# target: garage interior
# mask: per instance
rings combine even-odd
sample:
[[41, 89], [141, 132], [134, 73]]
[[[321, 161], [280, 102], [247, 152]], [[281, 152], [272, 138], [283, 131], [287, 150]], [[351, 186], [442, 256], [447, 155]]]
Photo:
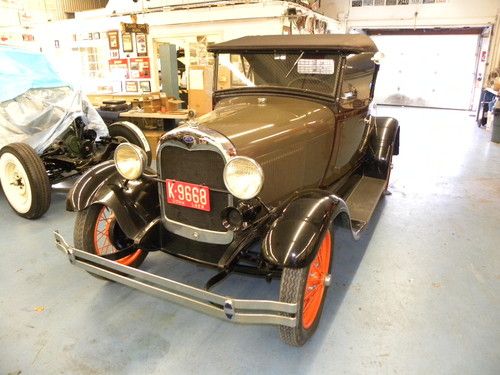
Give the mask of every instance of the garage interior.
[[[72, 239], [76, 213], [65, 211], [67, 191], [75, 179], [53, 187], [51, 207], [40, 220], [27, 220], [13, 213], [4, 194], [0, 193], [0, 236], [4, 258], [0, 265], [0, 372], [4, 374], [64, 374], [277, 373], [362, 374], [367, 373], [498, 374], [500, 370], [500, 143], [491, 141], [500, 122], [494, 108], [494, 97], [485, 103], [500, 72], [500, 3], [496, 0], [409, 0], [275, 1], [101, 1], [28, 0], [0, 2], [0, 45], [43, 51], [65, 79], [76, 79], [96, 108], [105, 100], [153, 95], [172, 94], [179, 117], [189, 108], [201, 115], [212, 110], [212, 69], [205, 46], [252, 34], [318, 33], [315, 24], [308, 30], [310, 16], [333, 33], [363, 33], [369, 35], [384, 54], [377, 80], [371, 114], [396, 118], [400, 126], [400, 154], [394, 157], [388, 194], [381, 199], [373, 217], [359, 241], [354, 241], [349, 230], [335, 226], [332, 280], [317, 333], [300, 349], [282, 344], [274, 326], [231, 324], [119, 284], [97, 279], [73, 267], [55, 247], [52, 230], [58, 230], [67, 238]], [[119, 22], [131, 22], [131, 16], [139, 23], [150, 24], [146, 42], [151, 73], [122, 80], [123, 71], [109, 67], [107, 60], [139, 59], [137, 39], [131, 56], [121, 50], [114, 55], [106, 49], [105, 69], [100, 65], [99, 48], [108, 48], [110, 30], [118, 29]], [[201, 288], [216, 271], [163, 254], [151, 253], [140, 269]], [[279, 292], [279, 282], [233, 274], [214, 288], [217, 293], [244, 298], [273, 299]], [[154, 149], [161, 134], [179, 123], [175, 117], [159, 126], [147, 117], [136, 120]], [[185, 69], [180, 75], [167, 69], [178, 59]], [[297, 13], [305, 15], [305, 25], [297, 24]], [[87, 61], [97, 50], [98, 65]], [[88, 70], [97, 65], [106, 75]], [[87, 39], [95, 31], [100, 39]]]

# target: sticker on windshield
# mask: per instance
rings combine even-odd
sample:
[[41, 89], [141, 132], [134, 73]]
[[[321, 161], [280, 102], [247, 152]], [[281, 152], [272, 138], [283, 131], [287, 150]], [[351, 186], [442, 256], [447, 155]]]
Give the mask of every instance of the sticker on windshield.
[[319, 74], [326, 75], [334, 73], [334, 59], [301, 59], [298, 63], [298, 73], [303, 74]]

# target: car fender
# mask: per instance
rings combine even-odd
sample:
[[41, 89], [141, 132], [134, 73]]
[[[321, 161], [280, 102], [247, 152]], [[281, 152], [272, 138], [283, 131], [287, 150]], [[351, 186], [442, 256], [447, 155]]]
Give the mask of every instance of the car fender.
[[322, 241], [333, 220], [341, 213], [348, 213], [348, 208], [342, 199], [323, 191], [315, 191], [300, 195], [294, 198], [287, 204], [278, 217], [274, 220], [264, 238], [262, 245], [262, 255], [267, 262], [280, 267], [301, 268], [310, 264], [316, 255]]
[[141, 129], [136, 125], [128, 121], [119, 121], [111, 124], [109, 127], [116, 126], [122, 126], [128, 129], [132, 132], [140, 139], [143, 144], [144, 151], [145, 151], [148, 157], [149, 163], [150, 165], [152, 158], [152, 152], [148, 141]]
[[390, 157], [389, 151], [392, 146], [393, 155], [399, 155], [399, 135], [400, 133], [398, 121], [391, 117], [380, 117], [372, 116], [371, 119], [374, 129], [370, 142], [373, 158], [378, 162], [387, 162]]
[[94, 204], [102, 204], [113, 210], [117, 221], [125, 234], [135, 241], [139, 241], [160, 215], [157, 182], [153, 179], [142, 177], [136, 180], [126, 181], [117, 171], [113, 161], [107, 161], [88, 170], [75, 184], [68, 194], [66, 205], [67, 211], [81, 211]]

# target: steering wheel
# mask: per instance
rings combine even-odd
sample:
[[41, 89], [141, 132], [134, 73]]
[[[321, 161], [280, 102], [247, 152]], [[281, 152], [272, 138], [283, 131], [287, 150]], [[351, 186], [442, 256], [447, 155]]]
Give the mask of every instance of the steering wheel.
[[[315, 77], [299, 77], [294, 79], [287, 84], [287, 87], [292, 87], [297, 88], [304, 89], [306, 82], [314, 83], [319, 85], [319, 87], [313, 91], [326, 91], [331, 93], [334, 90], [331, 86], [320, 79]], [[298, 85], [301, 81], [302, 85]], [[321, 89], [322, 86], [324, 90]]]

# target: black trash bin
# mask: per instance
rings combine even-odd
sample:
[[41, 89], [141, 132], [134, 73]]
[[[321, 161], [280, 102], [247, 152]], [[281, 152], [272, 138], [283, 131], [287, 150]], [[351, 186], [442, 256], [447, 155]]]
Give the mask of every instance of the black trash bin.
[[496, 143], [500, 143], [500, 97], [497, 96], [497, 99], [496, 104], [493, 110], [493, 117], [494, 115], [492, 130], [492, 134], [491, 141]]

